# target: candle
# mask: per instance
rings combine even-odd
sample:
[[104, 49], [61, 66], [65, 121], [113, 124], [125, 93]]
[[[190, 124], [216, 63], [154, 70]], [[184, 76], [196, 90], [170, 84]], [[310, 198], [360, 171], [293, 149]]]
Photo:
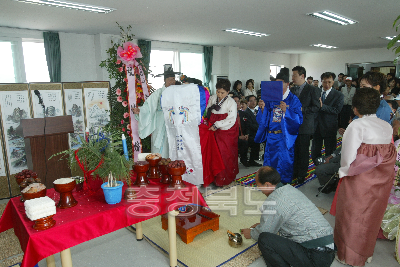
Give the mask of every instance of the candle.
[[129, 160], [127, 145], [125, 136], [126, 135], [122, 134], [122, 140], [124, 155], [127, 161], [128, 160]]
[[86, 142], [89, 142], [89, 128], [87, 127], [86, 126], [85, 135]]

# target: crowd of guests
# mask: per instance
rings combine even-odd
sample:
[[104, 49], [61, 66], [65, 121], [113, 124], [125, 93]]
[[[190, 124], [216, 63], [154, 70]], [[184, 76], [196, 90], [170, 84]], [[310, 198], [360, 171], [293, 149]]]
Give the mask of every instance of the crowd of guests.
[[[396, 148], [393, 144], [393, 139], [397, 139], [399, 126], [396, 79], [378, 72], [367, 72], [357, 80], [340, 73], [337, 80], [334, 72], [323, 72], [317, 81], [312, 77], [307, 78], [305, 67], [297, 66], [291, 70], [291, 83], [289, 69], [283, 67], [275, 79], [282, 87], [282, 97], [280, 101], [260, 98], [261, 94], [254, 87], [254, 80], [248, 79], [243, 89], [241, 81], [236, 81], [233, 85], [227, 80], [219, 80], [216, 85], [217, 93], [209, 98], [204, 121], [200, 126], [200, 139], [207, 137], [204, 149], [221, 155], [225, 171], [216, 173], [205, 184], [214, 183], [217, 187], [232, 183], [238, 173], [238, 155], [243, 166], [259, 166], [260, 143], [265, 143], [263, 167], [258, 170], [255, 179], [256, 184], [268, 198], [262, 208], [261, 222], [241, 230], [244, 237], [257, 240], [267, 266], [330, 266], [335, 257], [341, 263], [356, 266], [362, 266], [371, 260], [382, 220], [395, 179]], [[304, 183], [308, 171], [310, 143], [312, 160], [318, 165], [315, 171], [322, 187], [333, 180], [328, 178], [337, 173], [339, 184], [332, 184], [324, 193], [336, 190], [330, 213], [336, 216], [334, 230], [312, 202], [298, 190], [289, 185], [294, 181]], [[343, 136], [341, 149], [335, 149], [338, 133]], [[325, 158], [320, 150], [325, 146]], [[271, 200], [276, 204], [270, 205]]]
[[[396, 118], [400, 117], [399, 103], [400, 99], [398, 87], [400, 82], [392, 73], [388, 73], [385, 77], [382, 73], [370, 72], [363, 76], [365, 79], [356, 79], [339, 72], [336, 80], [336, 74], [329, 72], [323, 73], [318, 80], [310, 76], [306, 78], [306, 70], [299, 66], [293, 69], [292, 81], [288, 84], [290, 91], [298, 97], [304, 108], [303, 119], [298, 132], [296, 140], [293, 166], [294, 166], [293, 174], [289, 182], [296, 178], [299, 183], [304, 182], [308, 169], [308, 150], [311, 142], [311, 151], [313, 162], [318, 165], [339, 155], [332, 163], [340, 161], [340, 150], [335, 152], [338, 131], [342, 134], [355, 116], [352, 106], [352, 100], [356, 92], [362, 87], [371, 86], [364, 83], [368, 80], [375, 85], [384, 81], [385, 85], [380, 85], [381, 102], [377, 115], [390, 123]], [[242, 90], [242, 82], [237, 80], [228, 94], [238, 103], [238, 117], [240, 121], [240, 129], [238, 141], [240, 162], [246, 167], [259, 165], [256, 161], [258, 157], [256, 150], [259, 144], [253, 141], [259, 127], [256, 117], [261, 103], [261, 90], [254, 91], [254, 80], [250, 79], [246, 81], [246, 89]], [[331, 169], [328, 173], [325, 169], [332, 166], [320, 166], [324, 174], [319, 175], [322, 187], [333, 174]], [[328, 193], [336, 188], [328, 185], [323, 192]], [[300, 95], [302, 87], [306, 87], [307, 94]], [[324, 144], [326, 157], [322, 157], [321, 149]], [[265, 155], [271, 153], [264, 151], [264, 165], [266, 165]], [[248, 151], [250, 151], [250, 159], [248, 159]], [[277, 80], [271, 76], [271, 80]], [[266, 150], [269, 146], [264, 146]], [[365, 81], [360, 84], [361, 80]]]
[[[258, 100], [250, 79], [246, 84], [247, 93], [240, 94], [242, 90], [240, 81], [235, 82], [232, 97], [237, 103], [239, 127], [238, 140], [239, 154], [243, 165], [252, 165], [255, 160], [252, 149], [257, 149], [257, 143], [265, 142], [264, 167], [259, 170], [256, 176], [256, 184], [267, 197], [277, 203], [272, 209], [276, 212], [273, 216], [268, 205], [263, 206], [261, 222], [241, 231], [246, 238], [253, 238], [259, 242], [259, 247], [268, 266], [293, 266], [295, 262], [301, 266], [330, 266], [334, 258], [341, 263], [353, 266], [362, 266], [371, 260], [382, 220], [395, 179], [394, 169], [397, 152], [392, 140], [393, 129], [390, 123], [396, 118], [398, 105], [395, 100], [385, 100], [394, 87], [388, 91], [388, 80], [384, 74], [377, 72], [367, 72], [357, 81], [353, 81], [352, 77], [340, 74], [338, 81], [334, 73], [326, 72], [320, 76], [321, 87], [316, 87], [313, 77], [306, 78], [306, 70], [299, 65], [292, 69], [292, 81], [294, 86], [290, 89], [288, 69], [282, 69], [275, 79], [282, 82], [283, 90], [282, 101], [273, 103], [269, 101]], [[336, 157], [336, 171], [340, 179], [339, 184], [331, 187], [336, 193], [331, 209], [331, 214], [336, 215], [334, 231], [311, 202], [300, 193], [288, 185], [294, 179], [301, 183], [307, 176], [310, 141], [312, 158], [315, 163], [322, 157], [321, 149], [324, 144], [327, 157], [323, 158], [321, 166], [332, 164]], [[342, 151], [336, 151], [337, 133], [343, 135]], [[247, 163], [247, 157], [246, 143], [251, 148], [250, 159]], [[320, 178], [317, 172], [321, 185], [327, 182]], [[334, 251], [335, 244], [337, 250], [336, 257]], [[337, 159], [341, 157], [339, 165]]]

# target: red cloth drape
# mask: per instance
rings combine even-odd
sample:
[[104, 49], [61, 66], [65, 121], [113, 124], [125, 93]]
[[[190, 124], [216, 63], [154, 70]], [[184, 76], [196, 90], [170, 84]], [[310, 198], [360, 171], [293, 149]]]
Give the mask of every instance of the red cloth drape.
[[[74, 197], [78, 202], [77, 206], [67, 209], [58, 209], [54, 217], [56, 224], [53, 228], [41, 231], [33, 230], [34, 222], [30, 221], [25, 214], [24, 206], [19, 197], [12, 198], [8, 203], [0, 221], [0, 232], [13, 228], [24, 252], [22, 267], [32, 267], [41, 260], [49, 256], [76, 245], [114, 231], [168, 212], [170, 208], [174, 208], [192, 203], [208, 206], [195, 186], [185, 182], [186, 187], [180, 190], [170, 190], [167, 185], [158, 183], [151, 179], [150, 183], [140, 194], [135, 191], [137, 198], [129, 203], [123, 199], [120, 203], [113, 205], [106, 204], [102, 190], [98, 190], [93, 194], [88, 194], [83, 191], [73, 192]], [[47, 195], [58, 203], [59, 194], [52, 189], [47, 189]], [[123, 191], [127, 188], [125, 184]]]
[[203, 174], [204, 186], [208, 186], [210, 183], [214, 182], [217, 186], [221, 186], [229, 184], [235, 179], [239, 171], [238, 166], [238, 139], [239, 129], [237, 119], [235, 124], [229, 130], [223, 130], [219, 129], [215, 132], [208, 129], [215, 123], [215, 122], [226, 118], [228, 114], [214, 114], [212, 113], [207, 125], [203, 124], [199, 125], [200, 139], [203, 161]]

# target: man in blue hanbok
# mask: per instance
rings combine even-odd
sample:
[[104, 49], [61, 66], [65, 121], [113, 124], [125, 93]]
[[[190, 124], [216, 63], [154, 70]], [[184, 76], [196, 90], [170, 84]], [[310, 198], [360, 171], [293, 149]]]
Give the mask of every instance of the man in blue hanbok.
[[283, 67], [276, 77], [276, 81], [281, 81], [283, 86], [283, 94], [282, 101], [266, 101], [260, 100], [259, 104], [260, 110], [256, 117], [259, 127], [255, 138], [255, 142], [266, 142], [264, 160], [264, 166], [273, 166], [280, 174], [282, 183], [291, 183], [293, 176], [294, 147], [300, 125], [302, 124], [303, 118], [301, 108], [302, 106], [299, 100], [289, 89], [289, 69]]

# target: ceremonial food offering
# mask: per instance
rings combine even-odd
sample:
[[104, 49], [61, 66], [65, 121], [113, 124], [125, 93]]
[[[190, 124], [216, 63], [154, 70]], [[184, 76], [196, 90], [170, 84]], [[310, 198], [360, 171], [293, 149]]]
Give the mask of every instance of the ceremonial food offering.
[[[41, 179], [39, 178], [38, 177], [36, 173], [30, 170], [26, 169], [25, 169], [15, 175], [16, 181], [19, 186], [22, 195], [22, 190], [32, 183], [41, 183]], [[23, 202], [24, 201], [24, 197], [22, 196], [20, 200]]]
[[58, 204], [57, 203], [57, 207], [63, 209], [73, 207], [77, 205], [78, 203], [75, 199], [72, 194], [72, 190], [74, 189], [76, 185], [76, 181], [74, 179], [70, 178], [59, 178], [53, 182], [55, 191], [56, 191], [61, 194], [60, 195], [60, 200]]
[[[37, 182], [41, 182], [39, 178], [39, 181], [36, 180], [38, 177], [36, 173], [30, 170], [26, 169], [25, 169], [15, 175], [16, 180], [18, 185], [20, 185], [26, 178], [28, 182], [28, 178], [30, 182]], [[33, 181], [32, 180], [33, 178]]]
[[171, 161], [171, 159], [169, 158], [162, 158], [160, 162], [157, 164], [162, 165], [168, 165]]
[[56, 212], [55, 202], [51, 199], [47, 196], [43, 197], [29, 200], [26, 200], [24, 204], [25, 210], [27, 216], [30, 220], [35, 221], [33, 228], [37, 230], [44, 230], [50, 228], [54, 226], [56, 222], [52, 217]]
[[172, 177], [172, 179], [170, 187], [175, 187], [173, 188], [179, 189], [185, 187], [185, 186], [182, 181], [182, 175], [186, 172], [186, 168], [185, 164], [183, 160], [174, 160], [176, 161], [172, 161], [167, 165], [168, 171], [168, 172]]
[[46, 187], [44, 184], [38, 183], [31, 183], [31, 184], [24, 188], [21, 192], [22, 196], [21, 201], [24, 202], [22, 201], [38, 198], [45, 197], [46, 195]]
[[146, 156], [146, 161], [148, 161], [150, 166], [147, 174], [147, 178], [153, 179], [157, 179], [161, 178], [161, 176], [158, 165], [162, 158], [160, 154], [156, 153], [154, 154], [150, 154]]
[[155, 159], [160, 159], [162, 158], [161, 154], [157, 153], [152, 153], [150, 154], [145, 157], [147, 161], [148, 160], [151, 159], [157, 160]]

